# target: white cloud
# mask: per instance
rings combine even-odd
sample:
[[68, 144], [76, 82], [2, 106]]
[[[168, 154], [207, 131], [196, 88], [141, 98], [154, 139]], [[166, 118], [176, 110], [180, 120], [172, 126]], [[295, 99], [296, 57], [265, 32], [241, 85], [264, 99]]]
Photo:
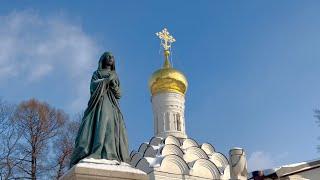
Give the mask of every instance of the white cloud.
[[248, 167], [249, 171], [259, 170], [271, 168], [274, 168], [274, 164], [275, 165], [274, 161], [270, 155], [271, 154], [266, 153], [262, 151], [255, 151], [257, 152], [253, 152], [248, 159]]
[[48, 64], [42, 64], [35, 66], [29, 77], [29, 81], [34, 81], [41, 78], [50, 73], [51, 73], [52, 69], [53, 69], [52, 65]]
[[272, 155], [269, 153], [262, 151], [255, 151], [249, 156], [248, 161], [248, 166], [249, 172], [257, 170], [261, 170], [265, 169], [276, 168], [276, 167], [281, 165], [282, 160], [288, 156], [288, 152], [281, 153], [276, 155]]
[[0, 16], [0, 81], [7, 81], [11, 78], [22, 78], [28, 83], [40, 82], [56, 73], [63, 75], [65, 81], [69, 83], [76, 89], [74, 98], [70, 105], [74, 109], [82, 108], [87, 103], [88, 97], [88, 81], [90, 78], [92, 69], [96, 66], [97, 57], [99, 56], [99, 48], [94, 39], [84, 32], [81, 26], [72, 22], [61, 16], [43, 17], [32, 11], [24, 11], [22, 12], [13, 12], [5, 16]]

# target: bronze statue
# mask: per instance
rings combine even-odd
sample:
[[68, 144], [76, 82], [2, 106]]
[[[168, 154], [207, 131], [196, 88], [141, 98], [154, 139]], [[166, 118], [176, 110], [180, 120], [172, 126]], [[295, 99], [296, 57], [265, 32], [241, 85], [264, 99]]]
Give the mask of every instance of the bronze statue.
[[70, 162], [70, 167], [78, 163], [81, 159], [88, 158], [116, 160], [123, 162], [129, 162], [128, 148], [128, 144], [126, 130], [122, 114], [119, 107], [120, 91], [120, 83], [115, 70], [115, 60], [113, 55], [109, 52], [106, 52], [100, 57], [98, 69], [93, 73], [90, 86], [90, 94], [91, 94], [87, 109], [86, 109], [75, 141], [75, 145]]

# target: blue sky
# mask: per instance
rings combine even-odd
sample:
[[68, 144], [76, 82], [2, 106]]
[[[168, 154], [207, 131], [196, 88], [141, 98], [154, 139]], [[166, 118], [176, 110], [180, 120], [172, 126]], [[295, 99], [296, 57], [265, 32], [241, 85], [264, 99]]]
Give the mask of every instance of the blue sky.
[[159, 41], [154, 34], [166, 27], [177, 40], [173, 47], [172, 57], [174, 67], [185, 73], [189, 82], [189, 88], [186, 97], [186, 125], [188, 135], [200, 142], [211, 142], [219, 152], [226, 154], [231, 147], [238, 146], [245, 148], [250, 169], [268, 168], [280, 165], [319, 158], [316, 147], [320, 142], [316, 139], [320, 134], [313, 115], [313, 109], [320, 108], [320, 20], [319, 2], [313, 1], [204, 1], [197, 2], [177, 1], [87, 1], [20, 1], [1, 1], [0, 10], [0, 96], [7, 101], [15, 103], [34, 97], [47, 102], [58, 108], [64, 109], [71, 116], [85, 108], [89, 97], [89, 83], [92, 72], [96, 69], [99, 56], [105, 51], [112, 51], [116, 58], [117, 70], [121, 80], [123, 95], [121, 105], [128, 131], [131, 149], [137, 149], [140, 143], [147, 141], [153, 136], [153, 121], [148, 84], [148, 80], [152, 73], [162, 65], [163, 58], [159, 51]]

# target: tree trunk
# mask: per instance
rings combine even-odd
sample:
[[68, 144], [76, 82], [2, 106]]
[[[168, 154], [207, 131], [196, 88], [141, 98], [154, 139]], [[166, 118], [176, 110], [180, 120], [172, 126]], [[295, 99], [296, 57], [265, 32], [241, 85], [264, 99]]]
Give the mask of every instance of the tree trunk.
[[36, 180], [36, 164], [37, 166], [36, 161], [35, 149], [33, 149], [32, 151], [32, 155], [31, 159], [32, 157], [31, 162], [31, 178], [32, 180]]

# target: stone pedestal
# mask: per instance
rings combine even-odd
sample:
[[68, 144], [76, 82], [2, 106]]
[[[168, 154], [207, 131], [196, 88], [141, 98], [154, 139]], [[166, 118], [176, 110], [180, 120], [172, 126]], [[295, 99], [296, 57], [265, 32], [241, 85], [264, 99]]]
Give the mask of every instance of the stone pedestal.
[[129, 165], [130, 164], [124, 163], [119, 164], [119, 163], [120, 162], [101, 159], [84, 159], [70, 169], [64, 176], [59, 179], [62, 180], [97, 180], [101, 179], [108, 180], [146, 180], [148, 179], [148, 175], [142, 171], [134, 168]]

